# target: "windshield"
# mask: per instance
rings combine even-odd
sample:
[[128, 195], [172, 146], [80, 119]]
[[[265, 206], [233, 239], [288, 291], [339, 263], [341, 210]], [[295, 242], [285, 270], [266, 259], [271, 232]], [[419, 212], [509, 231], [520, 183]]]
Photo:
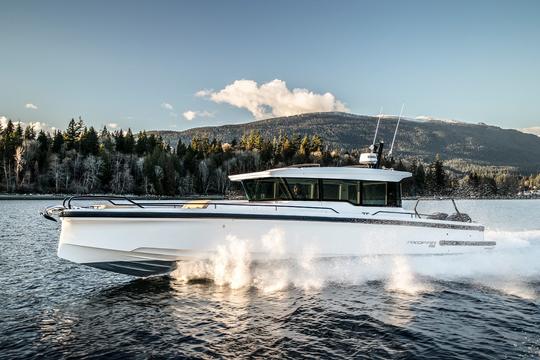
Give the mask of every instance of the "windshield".
[[278, 178], [267, 178], [263, 179], [248, 180], [242, 182], [245, 188], [246, 194], [249, 200], [290, 200], [291, 198], [282, 180]]

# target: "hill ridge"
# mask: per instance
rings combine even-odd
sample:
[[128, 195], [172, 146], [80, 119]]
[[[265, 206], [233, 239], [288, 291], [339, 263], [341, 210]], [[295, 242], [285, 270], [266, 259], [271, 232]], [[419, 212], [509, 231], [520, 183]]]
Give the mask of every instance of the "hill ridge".
[[[437, 119], [415, 120], [405, 118], [401, 121], [394, 152], [398, 157], [409, 158], [417, 158], [430, 162], [439, 153], [444, 160], [457, 160], [475, 165], [513, 167], [523, 172], [540, 170], [540, 137], [513, 129], [505, 129], [497, 126], [480, 123], [451, 122]], [[182, 131], [153, 131], [175, 146], [179, 139], [185, 142], [196, 136], [205, 136], [227, 142], [235, 139], [239, 140], [242, 135], [251, 131], [259, 131], [266, 138], [271, 138], [280, 134], [319, 135], [327, 145], [334, 148], [349, 149], [367, 148], [372, 142], [378, 116], [360, 115], [338, 112], [318, 112], [259, 120], [247, 123], [197, 127]], [[391, 142], [397, 117], [384, 117], [381, 121], [378, 138]]]

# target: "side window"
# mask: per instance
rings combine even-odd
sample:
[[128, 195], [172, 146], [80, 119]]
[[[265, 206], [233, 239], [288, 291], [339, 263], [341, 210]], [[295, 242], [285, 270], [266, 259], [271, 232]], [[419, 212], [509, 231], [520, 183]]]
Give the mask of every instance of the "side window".
[[401, 183], [388, 183], [387, 192], [387, 206], [392, 207], [401, 207], [402, 203], [401, 200]]
[[280, 179], [271, 178], [267, 179], [247, 180], [243, 182], [249, 200], [285, 200], [290, 199], [283, 184]]
[[387, 188], [387, 182], [362, 182], [362, 205], [382, 206], [386, 206]]
[[285, 181], [288, 187], [290, 193], [295, 200], [319, 200], [318, 179], [290, 178], [286, 178]]
[[330, 201], [346, 201], [358, 205], [360, 201], [359, 182], [355, 181], [341, 180], [327, 180], [322, 180], [323, 187], [322, 192], [323, 200]]

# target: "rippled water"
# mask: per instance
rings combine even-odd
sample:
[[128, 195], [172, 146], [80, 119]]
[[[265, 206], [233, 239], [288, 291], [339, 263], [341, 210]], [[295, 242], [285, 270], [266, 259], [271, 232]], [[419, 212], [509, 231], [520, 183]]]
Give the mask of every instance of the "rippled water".
[[[234, 282], [193, 280], [200, 274], [216, 268], [216, 264], [185, 264], [174, 276], [139, 280], [72, 264], [55, 256], [58, 226], [39, 217], [37, 210], [55, 201], [0, 201], [0, 358], [14, 358], [104, 356], [111, 358], [187, 357], [287, 357], [378, 358], [399, 357], [428, 358], [540, 358], [540, 200], [524, 201], [460, 201], [459, 206], [489, 227], [485, 237], [496, 239], [500, 245], [498, 251], [489, 254], [442, 257], [386, 257], [317, 262], [308, 257], [287, 263], [243, 264], [234, 276], [240, 276], [240, 286], [230, 286]], [[222, 253], [229, 260], [238, 258], [238, 241], [224, 239]], [[227, 279], [222, 275], [213, 274], [213, 279]]]

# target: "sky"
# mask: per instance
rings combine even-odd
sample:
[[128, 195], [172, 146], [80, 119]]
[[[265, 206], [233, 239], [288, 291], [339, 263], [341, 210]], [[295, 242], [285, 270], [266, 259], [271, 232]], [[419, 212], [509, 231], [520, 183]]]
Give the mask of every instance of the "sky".
[[86, 123], [97, 127], [177, 130], [210, 125], [240, 123], [276, 116], [316, 111], [346, 111], [358, 114], [397, 114], [404, 103], [404, 116], [452, 119], [473, 123], [482, 122], [507, 128], [524, 128], [540, 126], [540, 1], [296, 1], [13, 1], [0, 1], [0, 120], [10, 119], [27, 123], [36, 122], [45, 127], [65, 128], [69, 119], [81, 116]]

